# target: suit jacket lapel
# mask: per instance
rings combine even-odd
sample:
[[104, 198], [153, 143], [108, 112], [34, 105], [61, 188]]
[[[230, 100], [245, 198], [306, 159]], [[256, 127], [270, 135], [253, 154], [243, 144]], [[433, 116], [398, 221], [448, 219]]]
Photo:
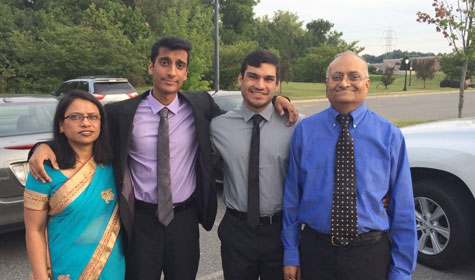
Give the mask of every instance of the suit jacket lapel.
[[120, 139], [122, 139], [120, 148], [121, 154], [120, 153], [121, 159], [121, 165], [120, 167], [123, 175], [125, 170], [125, 165], [127, 161], [127, 157], [130, 147], [130, 143], [133, 127], [133, 123], [136, 111], [138, 106], [140, 102], [150, 94], [149, 90], [138, 97], [130, 100], [132, 101], [127, 103], [122, 104], [123, 108], [119, 116], [121, 126], [123, 126], [120, 131]]

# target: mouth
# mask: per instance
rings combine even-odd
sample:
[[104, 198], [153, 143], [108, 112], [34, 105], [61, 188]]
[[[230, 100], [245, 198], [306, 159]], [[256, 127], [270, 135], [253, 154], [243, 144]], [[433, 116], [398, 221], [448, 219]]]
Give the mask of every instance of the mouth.
[[268, 95], [264, 92], [259, 90], [251, 89], [248, 91], [252, 94], [251, 95], [258, 98], [263, 97], [266, 95]]
[[337, 94], [352, 93], [356, 92], [354, 91], [356, 90], [348, 89], [336, 89], [335, 92]]
[[92, 131], [80, 131], [79, 133], [80, 135], [88, 137], [89, 136], [93, 135], [95, 133]]
[[174, 85], [178, 82], [177, 81], [169, 79], [164, 79], [162, 80], [166, 83], [164, 84], [170, 85]]

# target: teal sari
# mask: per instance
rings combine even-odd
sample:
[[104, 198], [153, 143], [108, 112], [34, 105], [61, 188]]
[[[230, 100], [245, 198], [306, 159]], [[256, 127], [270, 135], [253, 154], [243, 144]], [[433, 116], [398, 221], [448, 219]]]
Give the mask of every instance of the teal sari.
[[48, 210], [47, 230], [49, 255], [52, 272], [52, 279], [57, 280], [80, 279], [98, 279], [109, 280], [124, 279], [125, 273], [125, 261], [121, 236], [116, 191], [113, 173], [111, 165], [102, 166], [95, 163], [92, 157], [80, 170], [68, 179], [62, 172], [45, 165], [45, 169], [53, 182], [44, 184], [29, 175], [26, 184], [24, 198], [25, 208], [36, 210]]

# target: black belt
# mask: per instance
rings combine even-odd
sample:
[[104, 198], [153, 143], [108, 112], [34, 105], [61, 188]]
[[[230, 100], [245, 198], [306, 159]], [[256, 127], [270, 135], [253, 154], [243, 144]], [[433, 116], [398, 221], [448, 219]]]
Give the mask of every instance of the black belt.
[[[267, 225], [280, 222], [282, 221], [282, 212], [278, 212], [273, 214], [261, 216], [259, 219], [259, 225]], [[247, 221], [247, 213], [238, 211], [234, 209], [228, 208], [227, 207], [226, 212], [242, 221]]]
[[[354, 247], [369, 245], [376, 243], [386, 234], [387, 234], [387, 231], [372, 231], [364, 233], [358, 235], [345, 246], [350, 246]], [[323, 234], [316, 231], [307, 225], [306, 224], [305, 228], [310, 230], [317, 236], [321, 238], [327, 239], [333, 246], [344, 246], [344, 245], [339, 244], [339, 242], [330, 235], [326, 234]]]
[[[157, 204], [150, 203], [139, 200], [135, 200], [135, 209], [139, 209], [153, 214], [156, 214], [157, 210]], [[173, 204], [173, 208], [175, 214], [179, 212], [190, 208], [194, 206], [195, 204], [195, 198], [191, 197], [189, 198], [183, 202]]]

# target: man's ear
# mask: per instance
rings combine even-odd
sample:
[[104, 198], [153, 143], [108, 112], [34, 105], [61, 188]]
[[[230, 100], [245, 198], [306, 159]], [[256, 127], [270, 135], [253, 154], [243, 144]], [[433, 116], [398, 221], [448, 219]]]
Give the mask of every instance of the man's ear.
[[238, 82], [241, 87], [242, 79], [242, 75], [241, 72], [238, 76]]
[[149, 75], [153, 75], [153, 69], [154, 65], [151, 60], [150, 62], [149, 60], [148, 65], [148, 71]]

